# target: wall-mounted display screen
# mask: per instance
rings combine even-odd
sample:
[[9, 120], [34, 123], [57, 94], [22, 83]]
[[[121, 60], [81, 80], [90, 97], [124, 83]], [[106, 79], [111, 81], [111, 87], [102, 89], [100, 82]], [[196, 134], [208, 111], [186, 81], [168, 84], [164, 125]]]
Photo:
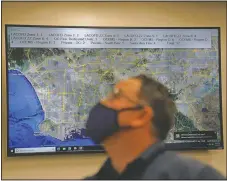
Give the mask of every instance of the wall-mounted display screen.
[[6, 34], [7, 75], [8, 117], [8, 156], [19, 155], [94, 152], [103, 152], [102, 145], [96, 145], [90, 138], [85, 136], [85, 124], [90, 108], [107, 94], [112, 87], [118, 80], [141, 74], [150, 75], [165, 84], [170, 90], [171, 94], [177, 105], [178, 111], [175, 117], [175, 124], [166, 140], [166, 144], [169, 149], [216, 149], [223, 148], [222, 127], [220, 60], [220, 28], [121, 28], [99, 27], [61, 27], [6, 25]]

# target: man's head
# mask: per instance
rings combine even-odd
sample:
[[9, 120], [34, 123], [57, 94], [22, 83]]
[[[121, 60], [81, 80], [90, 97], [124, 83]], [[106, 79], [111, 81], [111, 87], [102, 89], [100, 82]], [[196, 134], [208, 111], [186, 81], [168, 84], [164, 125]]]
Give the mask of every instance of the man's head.
[[[95, 124], [96, 124], [96, 134], [102, 134], [102, 130], [106, 129], [106, 133], [102, 135], [100, 142], [108, 142], [108, 140], [120, 138], [122, 134], [127, 134], [127, 132], [132, 132], [142, 128], [150, 129], [150, 136], [162, 140], [164, 140], [166, 137], [173, 124], [174, 118], [176, 111], [176, 107], [172, 99], [170, 98], [168, 90], [164, 85], [155, 80], [144, 75], [140, 75], [119, 82], [114, 86], [113, 90], [110, 95], [101, 101], [98, 107], [94, 109], [90, 115], [88, 122], [88, 131], [91, 131]], [[98, 120], [100, 121], [95, 123], [94, 120]]]
[[154, 115], [152, 119], [151, 120], [152, 125], [154, 129], [157, 134], [156, 136], [160, 139], [162, 140], [166, 139], [168, 133], [174, 123], [174, 118], [177, 111], [176, 105], [170, 96], [168, 89], [164, 85], [157, 81], [152, 78], [142, 75], [141, 75], [137, 77], [141, 82], [141, 86], [140, 93], [139, 95], [140, 99], [145, 100], [152, 108]]

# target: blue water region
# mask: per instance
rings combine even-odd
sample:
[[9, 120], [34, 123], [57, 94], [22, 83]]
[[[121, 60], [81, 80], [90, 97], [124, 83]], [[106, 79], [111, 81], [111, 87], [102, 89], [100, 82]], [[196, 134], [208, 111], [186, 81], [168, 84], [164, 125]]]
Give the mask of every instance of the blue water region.
[[60, 146], [90, 146], [95, 145], [92, 140], [88, 138], [84, 138], [79, 135], [75, 135], [72, 139], [68, 139], [64, 141], [55, 138], [50, 136], [38, 136], [34, 133], [40, 132], [39, 127], [40, 123], [45, 120], [45, 113], [35, 90], [30, 82], [23, 73], [17, 70], [8, 70], [8, 109], [9, 141], [9, 148], [27, 148], [31, 147]]

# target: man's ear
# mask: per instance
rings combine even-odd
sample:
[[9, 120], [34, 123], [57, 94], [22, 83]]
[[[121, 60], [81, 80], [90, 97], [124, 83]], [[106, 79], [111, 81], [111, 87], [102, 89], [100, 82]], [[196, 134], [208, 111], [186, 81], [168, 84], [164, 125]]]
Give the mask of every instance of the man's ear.
[[141, 116], [137, 117], [138, 118], [134, 119], [130, 122], [130, 126], [135, 128], [138, 127], [144, 126], [146, 124], [150, 122], [153, 118], [153, 111], [151, 107], [149, 106], [145, 106], [141, 112]]

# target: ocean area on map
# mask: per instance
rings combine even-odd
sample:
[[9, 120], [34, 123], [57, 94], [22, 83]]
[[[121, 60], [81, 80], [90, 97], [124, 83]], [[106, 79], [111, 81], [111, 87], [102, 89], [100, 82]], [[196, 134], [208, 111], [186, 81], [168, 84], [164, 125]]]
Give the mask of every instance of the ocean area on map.
[[48, 146], [73, 146], [77, 145], [81, 146], [88, 145], [95, 145], [90, 139], [77, 138], [75, 134], [73, 139], [63, 141], [53, 137], [50, 135], [44, 135], [40, 134], [40, 130], [39, 127], [42, 122], [45, 122], [45, 113], [40, 102], [38, 97], [33, 87], [29, 81], [20, 71], [16, 70], [9, 70], [8, 73], [9, 105], [9, 144], [10, 148], [16, 148]]

